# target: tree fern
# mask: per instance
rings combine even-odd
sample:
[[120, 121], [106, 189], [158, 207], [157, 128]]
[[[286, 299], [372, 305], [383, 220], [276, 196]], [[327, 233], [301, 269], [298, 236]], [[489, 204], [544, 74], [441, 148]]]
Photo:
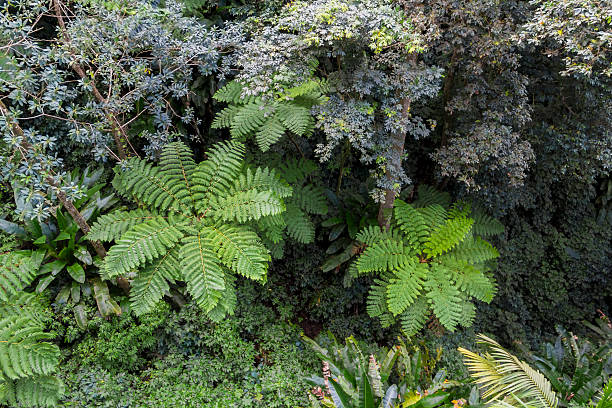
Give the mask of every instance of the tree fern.
[[167, 144], [162, 152], [159, 165], [155, 166], [135, 158], [130, 159], [117, 174], [114, 184], [122, 193], [149, 208], [113, 213], [100, 218], [92, 228], [89, 239], [115, 240], [104, 261], [104, 277], [109, 278], [135, 272], [130, 301], [136, 314], [148, 313], [178, 279], [185, 281], [188, 291], [209, 316], [217, 320], [232, 312], [235, 304], [234, 282], [236, 274], [261, 282], [265, 281], [270, 255], [256, 231], [255, 224], [261, 222], [273, 225], [275, 219], [282, 216], [285, 210], [284, 198], [291, 196], [292, 189], [273, 170], [245, 168], [243, 161], [245, 149], [241, 143], [233, 142], [216, 144], [207, 154], [207, 160], [196, 164], [189, 149], [181, 142]]
[[243, 86], [238, 82], [232, 81], [218, 91], [214, 97], [218, 101], [228, 103], [228, 107], [219, 112], [212, 124], [212, 128], [230, 128], [230, 135], [237, 140], [243, 140], [248, 137], [254, 136], [257, 144], [262, 151], [267, 151], [270, 147], [284, 136], [287, 131], [299, 136], [305, 136], [312, 132], [315, 123], [311, 113], [311, 108], [324, 100], [322, 94], [323, 88], [320, 82], [312, 80], [292, 88], [281, 94], [266, 98], [247, 96], [243, 98], [242, 91]]
[[[423, 327], [428, 317], [433, 314], [446, 329], [453, 331], [459, 325], [467, 326], [472, 324], [475, 309], [472, 299], [490, 302], [496, 291], [495, 283], [487, 274], [489, 263], [499, 255], [493, 246], [474, 234], [475, 220], [469, 217], [470, 206], [458, 204], [448, 208], [450, 201], [446, 195], [441, 195], [428, 187], [420, 187], [419, 192], [418, 207], [396, 199], [391, 228], [387, 231], [372, 226], [364, 228], [356, 237], [363, 250], [351, 268], [359, 274], [380, 274], [372, 287], [368, 301], [368, 312], [373, 317], [384, 318], [386, 324], [393, 320], [389, 316], [398, 317], [402, 327], [407, 335], [411, 335]], [[487, 219], [488, 226], [495, 224]], [[490, 232], [496, 228], [484, 228]]]
[[486, 351], [482, 356], [462, 348], [458, 351], [463, 354], [465, 363], [477, 384], [483, 388], [483, 396], [493, 402], [503, 402], [507, 406], [519, 407], [523, 404], [538, 408], [555, 408], [558, 404], [558, 398], [545, 376], [508, 352], [495, 341], [486, 336], [479, 334], [477, 343], [485, 347]]

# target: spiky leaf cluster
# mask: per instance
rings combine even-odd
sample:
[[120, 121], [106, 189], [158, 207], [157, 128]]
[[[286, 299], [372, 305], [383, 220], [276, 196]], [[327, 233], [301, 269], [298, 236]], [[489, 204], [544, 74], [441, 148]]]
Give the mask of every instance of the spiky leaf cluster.
[[367, 312], [373, 317], [379, 317], [384, 326], [389, 326], [399, 320], [406, 335], [412, 335], [422, 328], [432, 313], [446, 329], [453, 331], [458, 325], [471, 326], [475, 314], [474, 299], [490, 303], [496, 291], [495, 283], [487, 273], [490, 267], [490, 262], [499, 256], [495, 248], [474, 232], [478, 231], [482, 235], [498, 232], [499, 223], [490, 217], [478, 216], [482, 223], [476, 224], [474, 218], [469, 217], [470, 207], [456, 204], [448, 208], [449, 198], [423, 188], [413, 205], [398, 199], [395, 203], [392, 227], [387, 231], [372, 227], [364, 229], [356, 238], [367, 247], [357, 260], [351, 270], [358, 274], [377, 274], [368, 298]]
[[272, 170], [265, 168], [249, 169], [242, 164], [246, 148], [239, 142], [218, 143], [207, 154], [207, 159], [197, 165], [189, 148], [181, 142], [174, 142], [165, 147], [158, 167], [137, 158], [128, 160], [113, 182], [116, 189], [122, 194], [140, 204], [141, 208], [129, 211], [122, 210], [100, 217], [92, 227], [89, 238], [116, 242], [109, 251], [104, 263], [104, 276], [110, 278], [136, 272], [130, 297], [133, 310], [138, 314], [148, 313], [169, 289], [169, 285], [179, 280], [186, 282], [188, 291], [199, 305], [211, 318], [218, 320], [233, 312], [236, 299], [234, 284], [236, 274], [261, 282], [265, 281], [270, 255], [256, 232], [248, 223], [282, 216], [285, 209], [283, 199], [291, 195], [291, 188]]
[[0, 404], [8, 404], [12, 406], [34, 407], [43, 406], [55, 406], [64, 389], [62, 382], [54, 376], [58, 366], [60, 352], [58, 346], [49, 342], [53, 335], [44, 331], [44, 326], [40, 314], [41, 307], [34, 295], [22, 292], [7, 299], [0, 299]]
[[290, 89], [271, 100], [252, 96], [243, 96], [243, 84], [237, 81], [232, 81], [218, 91], [214, 96], [216, 100], [230, 104], [218, 114], [212, 125], [213, 128], [230, 128], [231, 135], [234, 139], [242, 140], [253, 135], [261, 151], [266, 151], [288, 132], [301, 136], [309, 135], [314, 127], [314, 120], [311, 114], [311, 108], [315, 105], [322, 103], [325, 99], [322, 93], [322, 85], [317, 81], [311, 80]]

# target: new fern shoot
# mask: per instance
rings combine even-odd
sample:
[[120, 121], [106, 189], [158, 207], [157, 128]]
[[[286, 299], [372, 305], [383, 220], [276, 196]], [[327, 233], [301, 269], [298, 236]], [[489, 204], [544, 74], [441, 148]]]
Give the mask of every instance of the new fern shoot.
[[89, 239], [115, 242], [105, 259], [103, 268], [105, 279], [136, 272], [130, 296], [132, 308], [138, 315], [149, 312], [169, 289], [169, 285], [177, 281], [186, 281], [187, 290], [202, 309], [215, 321], [234, 311], [236, 300], [234, 286], [237, 274], [260, 282], [265, 282], [270, 255], [253, 226], [253, 222], [282, 214], [285, 210], [284, 198], [291, 195], [292, 190], [273, 170], [258, 168], [253, 170], [244, 166], [245, 147], [239, 142], [218, 143], [207, 154], [207, 159], [197, 165], [189, 148], [180, 141], [165, 146], [158, 167], [135, 157], [127, 160], [113, 182], [116, 189], [139, 205], [137, 209], [127, 211], [122, 210], [100, 217], [92, 227]]
[[388, 327], [399, 320], [406, 335], [411, 336], [424, 326], [429, 317], [433, 314], [447, 330], [454, 331], [458, 325], [471, 326], [475, 313], [474, 299], [490, 303], [496, 291], [494, 280], [488, 273], [492, 261], [499, 256], [497, 249], [480, 237], [502, 232], [504, 228], [497, 221], [485, 215], [477, 214], [470, 217], [471, 210], [468, 205], [455, 204], [449, 207], [448, 197], [433, 193], [431, 189], [421, 189], [419, 199], [412, 204], [396, 199], [391, 228], [387, 232], [377, 226], [364, 228], [356, 238], [366, 247], [349, 271], [354, 275], [376, 275], [369, 294], [367, 310], [370, 316], [379, 318], [384, 326]]

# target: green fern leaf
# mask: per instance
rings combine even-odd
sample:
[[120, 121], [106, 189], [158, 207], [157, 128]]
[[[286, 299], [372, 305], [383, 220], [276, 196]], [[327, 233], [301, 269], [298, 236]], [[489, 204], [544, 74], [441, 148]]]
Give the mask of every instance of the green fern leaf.
[[0, 379], [0, 403], [5, 402], [11, 406], [30, 407], [56, 407], [59, 399], [64, 393], [64, 384], [57, 377], [51, 376], [33, 376], [22, 379], [14, 380], [4, 380]]
[[432, 268], [425, 285], [427, 292], [427, 297], [433, 311], [436, 316], [442, 325], [450, 331], [453, 332], [461, 319], [462, 303], [459, 290], [454, 286], [449, 278], [451, 272], [439, 265]]
[[411, 305], [406, 308], [400, 316], [400, 320], [403, 333], [407, 336], [410, 337], [417, 333], [425, 324], [427, 320], [429, 308], [426, 296], [418, 296]]
[[262, 217], [280, 214], [285, 211], [285, 206], [282, 200], [276, 195], [269, 191], [246, 190], [238, 192], [231, 195], [219, 197], [210, 203], [214, 211], [210, 214], [215, 217], [224, 221], [228, 221], [235, 220], [241, 223], [259, 219]]
[[131, 158], [124, 164], [125, 170], [117, 175], [114, 185], [122, 193], [136, 197], [142, 202], [155, 209], [161, 211], [172, 210], [188, 214], [191, 212], [189, 207], [184, 206], [182, 201], [183, 195], [175, 196], [166, 184], [162, 173], [158, 167], [137, 158]]
[[227, 272], [225, 275], [225, 289], [218, 303], [208, 314], [211, 320], [215, 322], [220, 322], [228, 315], [232, 315], [236, 307], [237, 299], [235, 285], [235, 277]]
[[410, 257], [410, 252], [406, 250], [401, 241], [390, 239], [383, 239], [368, 247], [362, 254], [357, 261], [357, 268], [360, 273], [379, 272], [401, 268], [406, 264], [412, 261]]
[[476, 312], [475, 306], [470, 302], [465, 299], [462, 303], [461, 320], [460, 318], [459, 324], [464, 327], [471, 327], [473, 324]]
[[208, 313], [212, 311], [218, 303], [225, 290], [225, 281], [224, 277], [225, 273], [216, 255], [212, 250], [213, 247], [205, 235], [199, 233], [192, 236], [185, 237], [180, 248], [180, 264], [181, 270], [186, 281], [188, 290], [198, 305]]
[[416, 207], [427, 207], [433, 205], [438, 205], [444, 208], [449, 208], [451, 201], [451, 195], [445, 192], [441, 192], [430, 186], [425, 184], [421, 184], [418, 189], [417, 199], [412, 203]]
[[44, 320], [44, 309], [37, 297], [37, 296], [31, 293], [20, 291], [9, 298], [5, 301], [0, 301], [0, 316], [15, 316], [26, 317], [35, 323], [40, 325], [42, 328]]
[[6, 301], [12, 296], [17, 293], [30, 284], [35, 278], [39, 268], [41, 259], [40, 257], [33, 257], [31, 251], [16, 252], [0, 254], [0, 301]]
[[215, 93], [213, 97], [217, 101], [229, 103], [236, 103], [242, 98], [240, 98], [243, 91], [243, 86], [240, 82], [236, 81], [231, 81], [224, 86]]
[[270, 257], [266, 249], [261, 242], [257, 234], [245, 226], [233, 226], [226, 224], [219, 224], [215, 226], [203, 226], [200, 235], [204, 238], [208, 248], [212, 249], [222, 263], [236, 273], [254, 280], [263, 280], [266, 274]]
[[277, 175], [273, 169], [259, 167], [253, 171], [251, 168], [247, 168], [245, 172], [239, 175], [236, 179], [230, 193], [231, 194], [238, 192], [251, 190], [260, 191], [270, 191], [274, 193], [280, 198], [290, 197], [293, 191], [291, 187]]
[[480, 264], [494, 259], [499, 257], [499, 252], [489, 243], [478, 237], [476, 238], [468, 237], [455, 248], [455, 249], [441, 257], [441, 261], [447, 258], [457, 262], [465, 262], [473, 264]]
[[448, 219], [444, 224], [432, 232], [424, 246], [424, 252], [429, 257], [435, 257], [451, 250], [464, 240], [470, 231], [474, 221], [472, 219], [464, 217]]
[[301, 244], [307, 244], [314, 241], [315, 231], [314, 225], [305, 212], [295, 205], [287, 203], [286, 211], [283, 215], [287, 226], [287, 234]]
[[230, 133], [232, 137], [240, 140], [244, 139], [247, 135], [251, 134], [259, 130], [260, 128], [267, 120], [268, 110], [262, 105], [260, 101], [256, 101], [243, 106], [242, 106], [240, 110], [234, 115], [230, 129]]
[[387, 289], [387, 296], [388, 310], [394, 315], [401, 314], [407, 307], [411, 305], [420, 294], [423, 286], [424, 280], [427, 276], [429, 268], [427, 264], [411, 262], [413, 263], [407, 263], [401, 268], [394, 271], [395, 275], [389, 282]]
[[203, 214], [208, 211], [211, 198], [225, 196], [234, 184], [236, 179], [241, 172], [245, 149], [243, 144], [235, 142], [227, 142], [217, 144], [207, 153], [208, 159], [198, 164], [193, 176], [194, 188], [193, 189], [196, 202], [196, 208], [199, 214]]
[[505, 228], [498, 220], [488, 215], [481, 211], [473, 211], [470, 217], [474, 219], [474, 223], [472, 231], [474, 235], [477, 236], [485, 237], [498, 235], [503, 233]]
[[160, 216], [143, 209], [138, 209], [130, 211], [125, 211], [121, 210], [100, 216], [92, 226], [86, 238], [91, 241], [109, 241], [118, 240], [123, 234], [136, 225], [159, 217]]
[[282, 240], [284, 231], [287, 226], [284, 218], [286, 214], [285, 212], [281, 215], [264, 217], [258, 220], [256, 224], [267, 240], [274, 244], [279, 244]]
[[165, 293], [169, 291], [169, 286], [168, 282], [172, 283], [181, 278], [181, 274], [178, 247], [175, 247], [164, 255], [151, 262], [139, 271], [130, 291], [130, 298], [132, 310], [139, 316], [150, 312], [161, 299]]
[[214, 129], [228, 128], [232, 126], [231, 125], [236, 115], [241, 109], [241, 107], [237, 105], [233, 105], [225, 108], [219, 112], [217, 114], [210, 127]]
[[46, 375], [54, 373], [59, 361], [59, 348], [55, 345], [45, 341], [54, 338], [51, 334], [44, 332], [38, 322], [32, 320], [27, 317], [9, 316], [0, 320], [0, 371], [4, 377], [15, 380], [21, 378], [29, 377], [33, 375]]
[[445, 208], [437, 204], [435, 204], [422, 208], [417, 208], [417, 211], [421, 214], [424, 219], [429, 231], [432, 231], [444, 224], [448, 217], [448, 215]]
[[473, 297], [486, 303], [490, 303], [496, 292], [496, 288], [492, 281], [481, 271], [472, 265], [464, 262], [445, 262], [444, 266], [453, 271], [453, 275], [457, 286], [460, 290]]
[[268, 151], [271, 145], [275, 143], [281, 139], [285, 134], [285, 127], [278, 118], [274, 116], [265, 121], [261, 126], [257, 132], [255, 136], [258, 147], [264, 152]]
[[395, 219], [400, 229], [406, 237], [409, 246], [416, 250], [420, 250], [427, 240], [429, 233], [429, 229], [425, 219], [420, 212], [416, 210], [413, 206], [398, 199], [395, 202], [394, 213]]
[[309, 184], [309, 185], [294, 188], [294, 192], [292, 197], [295, 204], [300, 208], [310, 214], [326, 215], [328, 211], [327, 202], [324, 194], [323, 189]]
[[303, 136], [315, 125], [309, 108], [292, 104], [283, 104], [278, 107], [275, 117], [289, 130], [299, 136]]
[[192, 180], [196, 167], [191, 151], [183, 142], [174, 142], [166, 145], [161, 153], [159, 166], [162, 170], [164, 183], [170, 194], [182, 202], [187, 207], [193, 209], [195, 206], [195, 201]]
[[298, 160], [292, 158], [285, 161], [278, 167], [284, 179], [291, 184], [301, 184], [307, 180], [305, 179], [318, 171], [318, 167], [313, 161], [302, 158]]
[[129, 271], [152, 261], [165, 253], [179, 242], [184, 235], [174, 224], [171, 224], [162, 217], [158, 217], [135, 226], [123, 235], [109, 251], [105, 261], [106, 266], [105, 270], [109, 278], [124, 274]]

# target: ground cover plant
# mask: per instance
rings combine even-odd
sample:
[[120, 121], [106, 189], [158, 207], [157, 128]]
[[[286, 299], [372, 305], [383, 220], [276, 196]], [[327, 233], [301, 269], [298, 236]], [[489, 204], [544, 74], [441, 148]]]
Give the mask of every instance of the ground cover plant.
[[465, 1], [431, 0], [10, 0], [0, 4], [0, 406], [17, 407], [415, 407], [611, 407], [612, 201], [612, 5], [602, 0]]

